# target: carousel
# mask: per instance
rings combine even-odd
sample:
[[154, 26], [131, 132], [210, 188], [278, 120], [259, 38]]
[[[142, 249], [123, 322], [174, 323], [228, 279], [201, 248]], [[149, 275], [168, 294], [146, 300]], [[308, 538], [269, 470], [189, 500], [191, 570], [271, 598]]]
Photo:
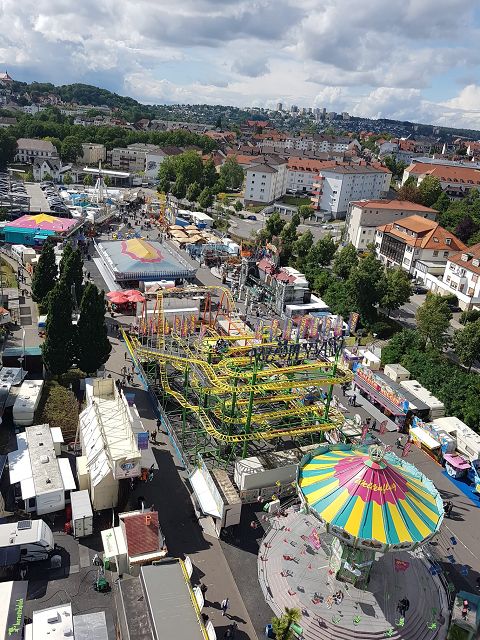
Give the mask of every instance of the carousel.
[[399, 458], [393, 453], [386, 453], [382, 446], [356, 447], [349, 445], [326, 445], [305, 456], [300, 463], [297, 478], [299, 494], [305, 509], [316, 517], [334, 537], [333, 541], [330, 568], [334, 570], [337, 578], [358, 585], [368, 583], [369, 573], [377, 553], [384, 553], [390, 550], [412, 550], [432, 538], [438, 530], [443, 519], [443, 504], [440, 494], [432, 483], [412, 465]]
[[447, 624], [444, 614], [449, 608], [448, 597], [434, 552], [444, 515], [442, 498], [432, 482], [414, 466], [378, 445], [367, 446], [324, 444], [304, 456], [297, 470], [297, 487], [299, 502], [270, 516], [270, 525], [262, 542], [258, 559], [258, 577], [265, 599], [277, 616], [286, 608], [298, 608], [302, 614], [301, 625], [304, 640], [339, 636], [346, 640], [381, 638], [443, 640], [446, 636]]

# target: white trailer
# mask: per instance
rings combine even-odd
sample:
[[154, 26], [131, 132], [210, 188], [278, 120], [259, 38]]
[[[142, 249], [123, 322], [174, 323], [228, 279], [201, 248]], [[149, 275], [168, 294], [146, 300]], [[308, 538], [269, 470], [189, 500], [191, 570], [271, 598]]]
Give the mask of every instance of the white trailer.
[[17, 561], [28, 562], [46, 560], [54, 549], [55, 545], [53, 534], [50, 528], [42, 519], [36, 520], [25, 520], [14, 523], [0, 524], [0, 551], [13, 550], [12, 558], [15, 551], [18, 552]]
[[86, 490], [72, 492], [70, 495], [71, 500], [72, 518], [73, 534], [75, 538], [84, 537], [93, 534], [93, 513], [88, 491]]
[[29, 426], [33, 424], [35, 412], [39, 404], [44, 383], [44, 380], [25, 380], [20, 387], [18, 394], [13, 407], [13, 420], [15, 425], [22, 426]]

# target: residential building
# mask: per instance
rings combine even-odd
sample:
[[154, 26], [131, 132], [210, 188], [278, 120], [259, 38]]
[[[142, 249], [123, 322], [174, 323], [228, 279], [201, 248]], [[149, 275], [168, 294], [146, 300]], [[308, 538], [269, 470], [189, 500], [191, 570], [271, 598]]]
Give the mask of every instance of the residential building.
[[480, 244], [476, 244], [452, 255], [447, 261], [443, 275], [438, 278], [429, 278], [426, 283], [429, 288], [435, 293], [456, 295], [460, 308], [468, 310], [474, 308], [480, 308]]
[[257, 263], [259, 280], [269, 291], [269, 296], [274, 302], [275, 310], [279, 315], [283, 315], [285, 310], [286, 305], [301, 305], [310, 303], [311, 299], [308, 282], [305, 275], [292, 267], [287, 267], [279, 268], [271, 261], [267, 258], [264, 258]]
[[17, 140], [17, 151], [14, 160], [16, 162], [29, 163], [33, 163], [36, 158], [58, 158], [58, 153], [56, 148], [51, 141], [25, 138], [21, 138]]
[[255, 158], [253, 162], [246, 170], [245, 203], [250, 203], [269, 204], [285, 195], [287, 187], [287, 164], [286, 160], [277, 156], [269, 156], [264, 159], [264, 162], [260, 162]]
[[413, 215], [388, 224], [379, 226], [376, 231], [375, 246], [377, 257], [388, 267], [400, 267], [419, 280], [425, 282], [427, 274], [438, 275], [443, 273], [448, 258], [459, 251], [463, 251], [467, 248], [458, 238], [434, 221], [417, 215]]
[[263, 147], [274, 146], [288, 150], [313, 151], [318, 153], [339, 152], [343, 152], [354, 149], [360, 150], [361, 147], [357, 140], [353, 140], [347, 137], [331, 136], [322, 134], [302, 135], [294, 137], [283, 134], [275, 135], [276, 134], [260, 135], [256, 142], [257, 146]]
[[81, 161], [88, 165], [98, 165], [99, 161], [104, 162], [106, 159], [106, 150], [105, 145], [101, 144], [93, 143], [82, 143], [82, 154]]
[[153, 144], [145, 144], [138, 143], [129, 145], [127, 148], [115, 148], [110, 152], [111, 164], [112, 168], [133, 173], [143, 173], [150, 178], [156, 178], [158, 173], [158, 169], [161, 163], [169, 154]]
[[55, 182], [59, 181], [62, 171], [62, 163], [59, 157], [42, 158], [38, 157], [34, 159], [32, 170], [35, 181], [42, 181], [49, 177]]
[[32, 104], [22, 107], [22, 111], [30, 115], [34, 115], [39, 112], [45, 110], [45, 107], [32, 103]]
[[17, 123], [17, 119], [13, 117], [0, 117], [0, 128], [7, 128], [11, 126], [13, 126]]
[[322, 168], [332, 164], [325, 160], [319, 160], [303, 157], [292, 156], [288, 158], [287, 171], [287, 191], [290, 191], [311, 194], [318, 175]]
[[423, 162], [423, 157], [421, 162], [414, 162], [405, 169], [402, 179], [403, 185], [409, 177], [414, 177], [418, 186], [426, 176], [433, 176], [438, 178], [441, 184], [442, 189], [447, 195], [453, 199], [462, 198], [466, 196], [471, 189], [480, 189], [480, 168], [456, 163], [431, 163]]
[[7, 86], [11, 86], [14, 81], [13, 80], [6, 70], [3, 74], [3, 72], [0, 73], [0, 85]]
[[345, 236], [346, 241], [354, 245], [357, 250], [363, 251], [371, 244], [375, 243], [376, 228], [381, 225], [391, 223], [399, 219], [408, 217], [414, 214], [432, 220], [436, 220], [437, 212], [433, 209], [407, 201], [395, 200], [376, 200], [365, 200], [353, 201], [349, 203], [346, 219]]
[[387, 195], [390, 185], [392, 174], [388, 169], [380, 165], [361, 163], [354, 165], [334, 163], [330, 166], [322, 168], [314, 184], [314, 194], [312, 202], [317, 211], [325, 212], [336, 218], [344, 218], [351, 200], [370, 199], [378, 199]]
[[282, 102], [278, 102], [276, 108], [276, 110], [280, 112], [283, 111], [283, 104]]

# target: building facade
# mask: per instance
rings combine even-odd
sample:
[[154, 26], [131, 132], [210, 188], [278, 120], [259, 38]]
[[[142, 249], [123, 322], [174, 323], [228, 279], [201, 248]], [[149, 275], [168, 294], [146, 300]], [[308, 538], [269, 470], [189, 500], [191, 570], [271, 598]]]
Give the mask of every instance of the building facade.
[[17, 151], [14, 159], [15, 162], [28, 163], [33, 163], [36, 158], [58, 158], [58, 153], [56, 148], [51, 141], [35, 139], [21, 138], [17, 140]]
[[463, 309], [469, 310], [475, 308], [480, 308], [480, 244], [476, 244], [460, 252], [453, 254], [447, 261], [443, 275], [437, 278], [433, 277], [427, 279], [426, 284], [433, 292], [443, 294], [452, 294], [457, 296], [459, 306]]
[[246, 169], [245, 197], [245, 202], [250, 203], [269, 204], [285, 195], [287, 187], [287, 161], [277, 156], [271, 156], [262, 163], [254, 163]]
[[106, 150], [105, 145], [101, 144], [91, 143], [82, 143], [82, 154], [81, 161], [88, 165], [91, 164], [98, 165], [99, 161], [104, 162], [106, 159]]
[[431, 220], [436, 220], [437, 212], [433, 209], [407, 201], [393, 200], [360, 200], [350, 202], [347, 211], [345, 230], [345, 239], [359, 251], [366, 250], [369, 244], [374, 244], [377, 227], [405, 218], [414, 214]]
[[390, 171], [384, 167], [364, 164], [351, 165], [336, 163], [333, 166], [322, 168], [314, 184], [314, 195], [311, 199], [315, 209], [329, 213], [335, 218], [344, 218], [348, 209], [348, 205], [352, 200], [369, 199], [378, 199], [387, 195], [389, 189], [392, 175]]
[[388, 267], [399, 267], [424, 283], [428, 274], [436, 275], [443, 273], [448, 258], [459, 251], [463, 251], [467, 248], [458, 238], [435, 222], [417, 215], [413, 215], [404, 219], [380, 226], [376, 230], [375, 246], [376, 254], [383, 264]]
[[423, 162], [414, 162], [405, 169], [402, 179], [402, 186], [411, 176], [415, 179], [418, 186], [426, 176], [438, 177], [443, 191], [452, 199], [459, 199], [465, 197], [471, 189], [480, 189], [480, 169], [476, 166], [463, 165], [459, 163], [445, 163], [445, 164]]
[[[130, 173], [143, 173], [147, 171], [151, 174], [155, 169], [151, 165], [154, 159], [157, 164], [167, 156], [158, 146], [151, 144], [132, 144], [125, 148], [113, 148], [109, 155], [112, 168], [117, 170], [126, 171]], [[155, 171], [158, 173], [158, 166]]]

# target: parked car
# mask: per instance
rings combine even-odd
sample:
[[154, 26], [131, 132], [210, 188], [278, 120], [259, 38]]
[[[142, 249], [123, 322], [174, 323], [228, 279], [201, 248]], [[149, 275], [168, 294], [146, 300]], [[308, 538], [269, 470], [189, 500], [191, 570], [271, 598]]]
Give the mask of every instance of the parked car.
[[257, 217], [254, 215], [249, 215], [247, 218], [248, 220], [257, 221]]
[[420, 284], [414, 284], [413, 286], [413, 290], [414, 294], [426, 294], [428, 290], [424, 285]]

